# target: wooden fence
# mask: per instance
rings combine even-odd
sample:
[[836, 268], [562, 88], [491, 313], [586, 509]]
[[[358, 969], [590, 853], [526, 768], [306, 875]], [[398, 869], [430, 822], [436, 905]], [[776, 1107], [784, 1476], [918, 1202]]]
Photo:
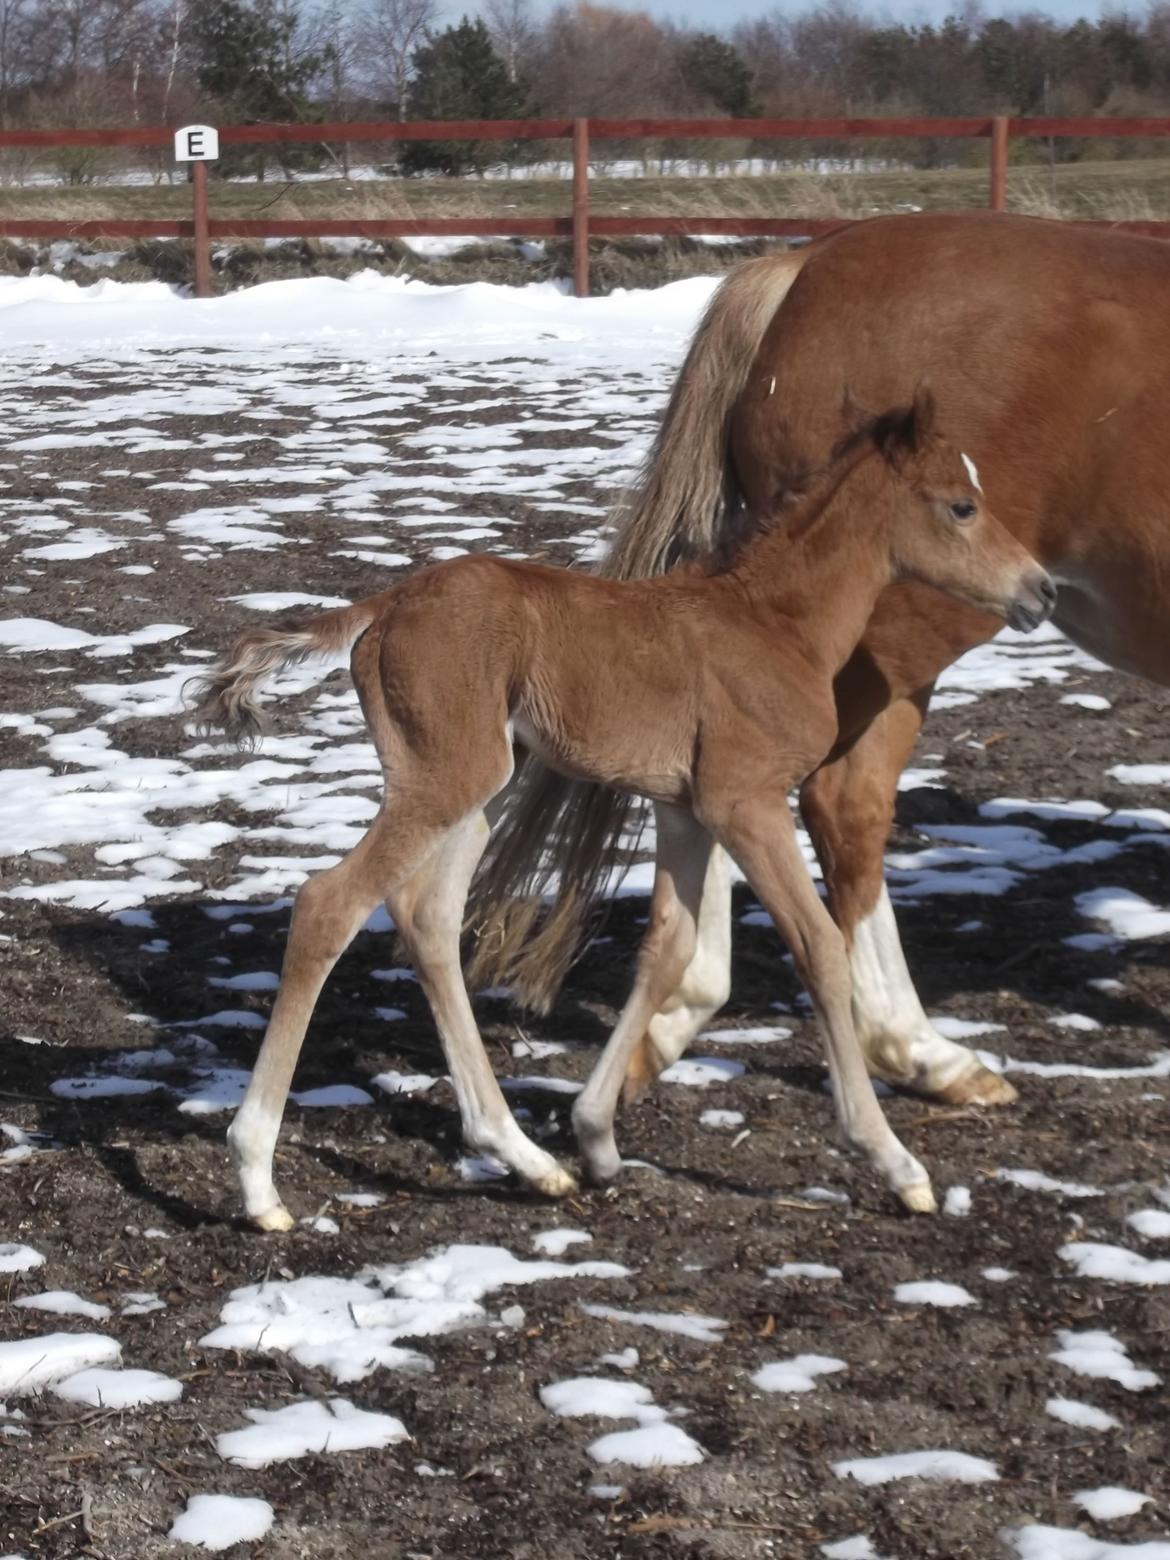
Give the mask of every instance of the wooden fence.
[[[1012, 138], [1170, 138], [1170, 118], [1072, 118], [994, 116], [932, 119], [894, 118], [618, 120], [606, 119], [271, 124], [225, 127], [219, 133], [222, 145], [468, 140], [489, 141], [570, 141], [572, 154], [571, 213], [562, 217], [294, 220], [211, 216], [205, 163], [193, 163], [191, 220], [59, 220], [0, 217], [0, 238], [176, 238], [194, 241], [196, 296], [210, 294], [210, 239], [359, 237], [381, 239], [432, 236], [572, 238], [574, 290], [579, 297], [589, 294], [589, 239], [632, 235], [813, 236], [843, 225], [846, 219], [746, 217], [593, 216], [589, 202], [590, 144], [603, 140], [717, 140], [986, 139], [989, 147], [988, 208], [997, 211], [1005, 207], [1009, 143]], [[174, 128], [154, 127], [117, 130], [0, 130], [0, 148], [172, 147]], [[1127, 221], [1109, 225], [1163, 237], [1170, 236], [1170, 222]]]

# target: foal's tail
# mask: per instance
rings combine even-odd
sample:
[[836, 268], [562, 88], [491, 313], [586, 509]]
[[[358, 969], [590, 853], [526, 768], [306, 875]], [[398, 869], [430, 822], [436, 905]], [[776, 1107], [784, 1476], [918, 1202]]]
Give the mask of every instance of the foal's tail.
[[227, 656], [202, 677], [191, 680], [183, 689], [184, 700], [192, 709], [199, 728], [220, 728], [239, 746], [252, 746], [264, 730], [264, 720], [256, 697], [261, 687], [281, 671], [309, 659], [345, 653], [375, 620], [380, 604], [375, 597], [346, 608], [329, 611], [313, 618], [298, 629], [252, 628], [239, 635]]
[[[709, 554], [734, 529], [741, 505], [728, 458], [728, 422], [771, 320], [809, 253], [803, 251], [754, 260], [736, 269], [718, 289], [704, 315], [677, 378], [662, 423], [634, 489], [614, 512], [620, 530], [601, 571], [612, 578], [631, 578], [663, 573], [676, 563]], [[478, 939], [469, 974], [474, 984], [508, 984], [518, 999], [538, 1011], [547, 1012], [576, 953], [587, 912], [604, 885], [633, 810], [633, 802], [602, 787], [563, 779], [532, 763], [526, 767], [490, 843], [471, 899], [470, 920]], [[555, 904], [539, 931], [530, 938], [542, 894], [557, 879]]]

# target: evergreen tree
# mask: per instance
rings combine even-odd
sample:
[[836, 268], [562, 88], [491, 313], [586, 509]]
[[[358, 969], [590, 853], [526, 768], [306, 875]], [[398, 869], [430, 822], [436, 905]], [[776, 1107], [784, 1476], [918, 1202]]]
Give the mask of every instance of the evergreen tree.
[[[288, 0], [194, 0], [190, 20], [190, 40], [198, 86], [228, 122], [281, 122], [310, 120], [315, 117], [307, 90], [322, 68], [323, 60], [314, 53], [297, 50], [298, 12]], [[245, 148], [224, 148], [216, 172], [229, 175], [244, 166], [257, 165], [262, 176], [264, 151]], [[298, 147], [281, 148], [281, 162], [305, 161]]]
[[[477, 18], [474, 22], [465, 16], [459, 24], [429, 38], [413, 53], [414, 81], [410, 101], [413, 120], [518, 119], [529, 113], [526, 85], [510, 79], [506, 64], [495, 51], [485, 22]], [[433, 142], [405, 142], [399, 160], [404, 174], [432, 171], [456, 176], [506, 157], [515, 150], [510, 142]]]
[[754, 117], [758, 111], [753, 102], [750, 71], [737, 50], [730, 44], [712, 33], [701, 33], [690, 39], [684, 48], [680, 62], [683, 79], [687, 88], [700, 101], [713, 105], [718, 113], [734, 118]]

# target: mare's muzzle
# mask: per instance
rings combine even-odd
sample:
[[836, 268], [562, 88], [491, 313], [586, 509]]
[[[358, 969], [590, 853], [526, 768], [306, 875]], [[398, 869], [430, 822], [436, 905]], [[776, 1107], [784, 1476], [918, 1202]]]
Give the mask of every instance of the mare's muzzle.
[[1007, 614], [1007, 621], [1010, 627], [1021, 632], [1030, 632], [1052, 617], [1057, 598], [1057, 589], [1053, 580], [1045, 571], [1037, 569], [1022, 585]]

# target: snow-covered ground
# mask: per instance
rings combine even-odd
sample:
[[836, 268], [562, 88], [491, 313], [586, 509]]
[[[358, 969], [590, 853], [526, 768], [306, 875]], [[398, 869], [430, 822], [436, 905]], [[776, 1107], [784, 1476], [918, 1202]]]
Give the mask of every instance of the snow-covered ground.
[[[279, 282], [205, 303], [180, 300], [161, 285], [72, 287], [53, 278], [1, 279], [0, 452], [0, 655], [29, 696], [0, 709], [0, 910], [108, 918], [145, 961], [176, 956], [157, 921], [175, 901], [189, 902], [241, 949], [302, 881], [355, 844], [378, 802], [379, 774], [351, 688], [314, 670], [283, 683], [297, 712], [248, 756], [183, 729], [180, 690], [240, 623], [295, 608], [337, 604], [340, 572], [375, 591], [414, 565], [472, 549], [592, 561], [604, 546], [607, 498], [643, 456], [684, 344], [715, 284], [704, 280], [580, 303], [554, 287], [434, 289], [367, 274], [350, 281]], [[386, 1194], [354, 1188], [305, 1220], [297, 1271], [269, 1268], [262, 1244], [223, 1284], [216, 1326], [190, 1341], [210, 1370], [260, 1370], [270, 1354], [330, 1378], [329, 1392], [250, 1407], [213, 1437], [224, 1468], [256, 1471], [299, 1457], [354, 1458], [405, 1445], [425, 1480], [452, 1473], [429, 1463], [426, 1427], [365, 1404], [371, 1381], [443, 1375], [432, 1340], [471, 1338], [487, 1366], [525, 1334], [527, 1296], [560, 1285], [578, 1324], [605, 1327], [613, 1351], [531, 1384], [545, 1425], [576, 1439], [596, 1500], [616, 1501], [637, 1471], [719, 1464], [688, 1404], [700, 1368], [746, 1320], [721, 1313], [717, 1286], [669, 1307], [574, 1214], [525, 1241], [417, 1245], [405, 1221], [399, 1260], [362, 1266], [331, 1259], [330, 1242], [359, 1217], [383, 1217]], [[975, 1181], [950, 1188], [947, 1228], [980, 1231], [1021, 1203], [1062, 1209], [1047, 1276], [1086, 1297], [1081, 1325], [1051, 1330], [1049, 1354], [1027, 1359], [1039, 1420], [1104, 1439], [1145, 1431], [1162, 1384], [1164, 1348], [1133, 1324], [1132, 1295], [1158, 1296], [1170, 1282], [1170, 1191], [1098, 1183], [1089, 1157], [1078, 1178], [1049, 1172], [1041, 1136], [1032, 1163], [1002, 1163], [989, 1145]], [[968, 822], [923, 822], [917, 847], [890, 851], [891, 895], [909, 909], [969, 901], [971, 930], [1021, 888], [1041, 899], [1055, 872], [1083, 872], [1069, 945], [1087, 955], [1139, 946], [1170, 931], [1164, 904], [1109, 881], [1110, 864], [1170, 841], [1170, 811], [1076, 795], [986, 799]], [[72, 1289], [46, 1230], [0, 1223], [0, 1268], [20, 1290], [18, 1318], [44, 1329], [0, 1345], [0, 1436], [29, 1441], [38, 1392], [101, 1412], [179, 1414], [186, 1383], [158, 1370], [140, 1318], [167, 1329], [176, 1299], [127, 1283], [96, 1298]], [[277, 970], [235, 969], [229, 952], [208, 978], [208, 1011], [140, 1016], [143, 1047], [60, 1058], [50, 1095], [81, 1114], [138, 1094], [190, 1121], [223, 1120], [249, 1076], [224, 1048], [264, 1027], [249, 998], [274, 989]], [[742, 1256], [761, 1295], [755, 1368], [735, 1389], [777, 1402], [790, 1427], [874, 1368], [849, 1342], [852, 1268], [804, 1260], [794, 1252], [773, 1266], [749, 1245]], [[822, 1470], [834, 1509], [857, 1517], [825, 1528], [824, 1555], [873, 1556], [866, 1492], [910, 1480], [942, 1481], [947, 1500], [1000, 1499], [1000, 1461], [902, 1432], [897, 1416]], [[1163, 1112], [1170, 1051], [1154, 1037], [1130, 1044], [1127, 1063], [1087, 1060], [1099, 1026], [1073, 993], [1046, 1014], [1043, 1055], [1018, 1055], [1002, 1026], [943, 1017], [954, 1037], [977, 1036], [988, 1064], [1038, 1086], [1128, 1087], [1137, 1133]], [[1146, 1502], [1165, 1493], [1112, 1485], [1063, 1489], [1064, 1527], [1011, 1526], [1003, 1547], [1027, 1560], [1170, 1560]], [[1069, 686], [1067, 720], [1107, 713], [1094, 662], [1051, 632], [1001, 636], [941, 678], [938, 707], [959, 712], [1003, 692]], [[929, 1326], [943, 1339], [986, 1326], [987, 1309], [1019, 1279], [988, 1246], [973, 1265], [925, 1264], [886, 1288], [888, 1338]], [[696, 1054], [664, 1079], [730, 1157], [758, 1124], [730, 1105], [754, 1061]], [[196, 1488], [168, 1514], [170, 1540], [211, 1548], [259, 1540], [280, 1517], [260, 1496]], [[396, 1071], [297, 1092], [323, 1136], [335, 1111], [375, 1105], [443, 1093], [438, 1074]], [[516, 1105], [580, 1086], [555, 1074], [566, 1047], [517, 1035], [513, 1054], [540, 1071], [508, 1081]], [[793, 1030], [761, 1023], [705, 1034], [699, 1053], [732, 1043], [767, 1067]], [[0, 1167], [53, 1169], [54, 1143], [9, 1123]], [[805, 1219], [854, 1220], [846, 1192], [811, 1184], [791, 1203]], [[386, 967], [368, 1007], [383, 1023], [400, 1023], [411, 971]], [[787, 1302], [815, 1317], [822, 1351], [769, 1342]], [[1158, 788], [1170, 775], [1136, 750], [1118, 754], [1108, 785]], [[929, 739], [906, 785], [927, 789], [949, 778]], [[1077, 1531], [1083, 1520], [1130, 1523], [1118, 1544]], [[686, 1365], [646, 1377], [639, 1350]], [[701, 1287], [705, 1253], [679, 1265]], [[646, 892], [644, 864], [626, 879], [625, 893]], [[463, 1176], [480, 1180], [492, 1165], [465, 1159]], [[1092, 826], [1092, 838], [1067, 843], [1068, 825]], [[164, 1251], [172, 1227], [141, 1230]], [[470, 1231], [478, 1188], [463, 1190]]]

